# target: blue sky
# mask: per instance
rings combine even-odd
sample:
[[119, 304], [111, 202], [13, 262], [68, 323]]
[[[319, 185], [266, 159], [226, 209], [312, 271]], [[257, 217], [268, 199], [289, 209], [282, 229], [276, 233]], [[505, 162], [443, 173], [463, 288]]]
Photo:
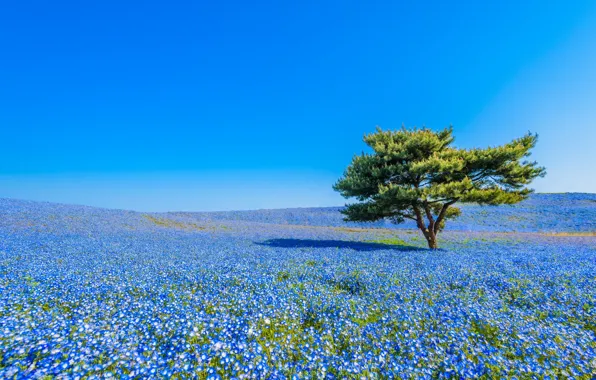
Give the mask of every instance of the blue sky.
[[340, 205], [345, 201], [331, 190], [331, 184], [340, 176], [354, 154], [363, 151], [362, 135], [380, 127], [421, 126], [440, 128], [452, 124], [460, 147], [497, 145], [530, 131], [539, 133], [540, 141], [533, 157], [548, 168], [548, 176], [535, 182], [537, 192], [596, 191], [594, 171], [596, 134], [596, 2], [590, 1], [415, 2], [378, 1], [256, 2], [149, 1], [53, 2], [11, 0], [2, 3], [0, 28], [0, 196], [140, 210], [216, 210]]

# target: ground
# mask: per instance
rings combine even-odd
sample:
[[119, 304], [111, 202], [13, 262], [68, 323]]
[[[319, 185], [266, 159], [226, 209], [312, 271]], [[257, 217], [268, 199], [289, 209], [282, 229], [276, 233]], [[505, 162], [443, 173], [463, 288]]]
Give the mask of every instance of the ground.
[[596, 194], [553, 194], [535, 196], [517, 207], [464, 207], [464, 216], [439, 238], [443, 249], [429, 251], [421, 234], [407, 225], [396, 229], [387, 224], [363, 225], [343, 223], [336, 208], [212, 213], [144, 213], [0, 199], [0, 378], [87, 377], [278, 378], [456, 378], [477, 376], [531, 378], [559, 377], [592, 378], [596, 373]]

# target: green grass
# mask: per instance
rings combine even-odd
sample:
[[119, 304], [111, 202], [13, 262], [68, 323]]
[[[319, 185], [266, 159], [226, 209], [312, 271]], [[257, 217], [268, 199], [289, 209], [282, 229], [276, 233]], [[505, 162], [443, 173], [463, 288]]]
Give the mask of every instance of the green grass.
[[402, 239], [395, 237], [387, 237], [389, 238], [384, 238], [371, 240], [367, 240], [364, 242], [379, 244], [389, 245], [408, 246], [409, 244]]

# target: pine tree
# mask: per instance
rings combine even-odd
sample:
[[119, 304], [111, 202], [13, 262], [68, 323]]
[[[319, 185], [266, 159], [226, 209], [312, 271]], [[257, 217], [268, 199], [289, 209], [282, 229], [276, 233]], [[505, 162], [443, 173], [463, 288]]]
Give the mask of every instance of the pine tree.
[[364, 136], [364, 141], [374, 152], [355, 156], [342, 177], [333, 187], [346, 198], [355, 197], [360, 203], [348, 204], [342, 212], [346, 221], [375, 221], [386, 218], [395, 223], [401, 223], [408, 219], [413, 220], [424, 235], [431, 249], [438, 248], [437, 235], [444, 228], [446, 220], [458, 217], [461, 211], [455, 204], [470, 202], [486, 205], [512, 204], [525, 200], [532, 191], [526, 187], [532, 180], [545, 175], [545, 169], [536, 163], [524, 160], [536, 144], [538, 136], [530, 133], [505, 145], [480, 149], [459, 149], [454, 146], [453, 129], [450, 127], [438, 132], [425, 128], [402, 129], [394, 131], [385, 131], [379, 128], [373, 133]]

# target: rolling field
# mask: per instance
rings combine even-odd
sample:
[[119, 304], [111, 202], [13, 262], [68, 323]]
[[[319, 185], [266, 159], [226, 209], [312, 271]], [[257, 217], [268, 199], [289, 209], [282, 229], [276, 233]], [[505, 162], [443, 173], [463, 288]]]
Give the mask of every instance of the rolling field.
[[442, 250], [428, 251], [424, 237], [411, 226], [344, 224], [336, 208], [271, 210], [207, 213], [145, 213], [0, 199], [0, 378], [162, 378], [466, 378], [565, 378], [588, 379], [596, 377], [596, 194], [539, 194], [518, 205], [495, 207], [463, 206], [463, 215], [439, 237]]

